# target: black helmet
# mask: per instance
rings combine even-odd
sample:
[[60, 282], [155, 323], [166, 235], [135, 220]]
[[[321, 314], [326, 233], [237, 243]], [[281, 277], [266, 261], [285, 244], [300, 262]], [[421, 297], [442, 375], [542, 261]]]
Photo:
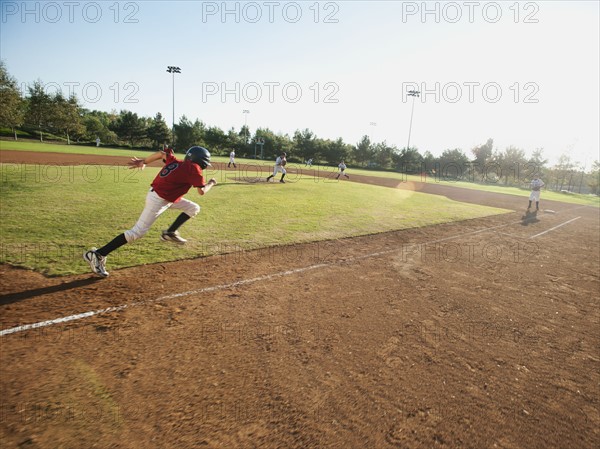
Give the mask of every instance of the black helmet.
[[199, 165], [203, 169], [205, 169], [212, 164], [210, 164], [210, 160], [211, 156], [209, 151], [205, 148], [198, 146], [194, 146], [189, 148], [185, 156], [184, 160], [190, 160], [195, 163]]

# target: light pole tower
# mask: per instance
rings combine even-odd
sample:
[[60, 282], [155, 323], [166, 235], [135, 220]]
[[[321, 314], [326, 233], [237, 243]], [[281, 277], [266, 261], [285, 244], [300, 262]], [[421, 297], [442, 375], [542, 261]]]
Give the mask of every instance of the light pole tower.
[[245, 109], [244, 108], [243, 113], [245, 116], [245, 122], [244, 126], [245, 136], [245, 145], [243, 146], [247, 146], [248, 142], [248, 135], [247, 120], [247, 116], [250, 112], [250, 111]]
[[173, 107], [172, 128], [172, 144], [174, 147], [174, 140], [175, 142], [174, 133], [175, 110], [175, 93], [174, 76], [176, 73], [180, 75], [181, 71], [180, 67], [174, 66], [168, 66], [167, 71], [167, 72], [172, 74], [172, 79], [173, 79], [172, 83], [173, 99]]
[[413, 97], [411, 112], [411, 117], [410, 121], [408, 138], [407, 151], [410, 147], [410, 143], [412, 124], [414, 108], [414, 104], [415, 98], [420, 96], [420, 91], [414, 90], [412, 90], [408, 92], [408, 95]]
[[[371, 144], [374, 144], [374, 136], [373, 138], [374, 131], [372, 131], [370, 136]], [[374, 130], [377, 125], [377, 123], [375, 122], [370, 122], [370, 126], [372, 126]]]

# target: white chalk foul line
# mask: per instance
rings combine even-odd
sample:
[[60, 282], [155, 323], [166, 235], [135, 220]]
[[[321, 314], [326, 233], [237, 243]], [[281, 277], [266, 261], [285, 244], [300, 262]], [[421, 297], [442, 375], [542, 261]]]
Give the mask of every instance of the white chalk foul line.
[[[327, 267], [339, 262], [348, 263], [389, 254], [403, 250], [404, 248], [393, 248], [391, 249], [345, 259], [341, 261], [334, 261], [327, 263], [322, 263], [309, 266], [238, 281], [231, 283], [214, 286], [163, 296], [145, 301], [140, 301], [124, 305], [105, 308], [36, 323], [18, 326], [0, 331], [0, 337], [11, 334], [81, 319], [107, 313], [115, 312], [137, 306], [149, 304], [156, 302], [183, 297], [191, 295], [216, 291], [237, 287], [258, 282], [291, 275], [316, 269]], [[429, 245], [470, 235], [491, 231], [504, 227], [519, 223], [522, 221], [517, 221], [496, 226], [454, 235], [424, 243]], [[418, 242], [412, 245], [419, 245]]]
[[145, 301], [140, 301], [128, 304], [100, 309], [41, 322], [14, 327], [0, 331], [0, 337], [15, 333], [81, 319], [107, 313], [120, 311], [128, 308], [181, 297], [197, 294], [227, 289], [271, 279], [286, 276], [328, 266], [329, 264], [322, 263], [305, 267], [271, 274], [220, 285], [194, 290], [163, 296]]
[[107, 308], [64, 317], [60, 318], [31, 324], [14, 327], [0, 331], [0, 336], [8, 335], [14, 333], [48, 326], [67, 322], [84, 318], [90, 317], [95, 315], [118, 311], [130, 307], [141, 304], [139, 303], [132, 303], [130, 304], [112, 307]]
[[574, 221], [582, 217], [579, 217], [581, 216], [577, 217], [562, 223], [547, 230], [540, 233], [534, 235], [529, 238], [535, 238], [539, 236], [543, 235], [557, 229]]

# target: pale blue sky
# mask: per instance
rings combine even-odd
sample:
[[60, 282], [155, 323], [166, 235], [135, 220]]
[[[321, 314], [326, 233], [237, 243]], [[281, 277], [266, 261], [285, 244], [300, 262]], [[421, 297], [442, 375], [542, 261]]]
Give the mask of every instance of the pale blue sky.
[[[411, 104], [404, 94], [411, 82], [428, 93], [416, 101], [410, 145], [439, 154], [446, 148], [460, 148], [466, 151], [492, 137], [500, 150], [512, 144], [529, 152], [541, 147], [552, 161], [567, 149], [582, 163], [599, 157], [599, 2], [474, 2], [400, 2], [159, 2], [19, 2], [2, 1], [0, 55], [15, 78], [24, 85], [36, 79], [62, 86], [66, 94], [70, 83], [84, 107], [109, 111], [127, 109], [149, 117], [160, 111], [170, 125], [172, 118], [172, 78], [166, 71], [167, 65], [179, 65], [183, 72], [175, 77], [175, 116], [185, 115], [225, 129], [244, 125], [244, 109], [251, 110], [247, 118], [250, 128], [263, 127], [292, 135], [296, 129], [309, 128], [322, 138], [340, 138], [355, 144], [364, 133], [402, 148], [407, 143]], [[233, 92], [221, 98], [222, 87], [234, 92], [238, 83], [239, 103]], [[260, 86], [262, 95], [257, 101], [255, 85]], [[222, 17], [224, 4], [232, 13]], [[300, 87], [302, 96], [293, 101]], [[432, 13], [422, 15], [424, 6]], [[269, 102], [269, 85], [274, 99]]]

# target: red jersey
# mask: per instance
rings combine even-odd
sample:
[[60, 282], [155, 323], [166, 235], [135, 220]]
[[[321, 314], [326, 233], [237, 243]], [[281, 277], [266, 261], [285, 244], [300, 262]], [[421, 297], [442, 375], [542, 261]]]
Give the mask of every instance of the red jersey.
[[174, 155], [172, 149], [166, 149], [165, 165], [153, 181], [151, 185], [154, 190], [159, 196], [167, 201], [176, 203], [188, 192], [191, 187], [203, 187], [205, 184], [201, 167], [189, 160], [178, 160]]

